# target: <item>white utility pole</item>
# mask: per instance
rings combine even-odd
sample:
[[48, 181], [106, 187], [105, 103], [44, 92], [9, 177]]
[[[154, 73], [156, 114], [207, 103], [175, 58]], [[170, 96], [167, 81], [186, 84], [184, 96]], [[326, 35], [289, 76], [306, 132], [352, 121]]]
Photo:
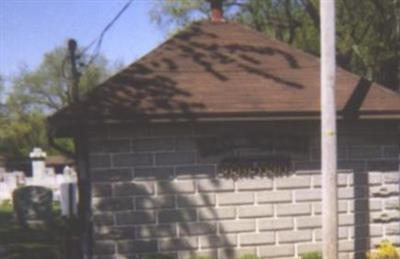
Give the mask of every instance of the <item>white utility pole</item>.
[[322, 188], [322, 227], [323, 259], [337, 259], [338, 255], [338, 245], [337, 232], [338, 226], [337, 203], [337, 151], [335, 89], [336, 71], [335, 30], [335, 0], [320, 0], [321, 20], [321, 114], [321, 134]]

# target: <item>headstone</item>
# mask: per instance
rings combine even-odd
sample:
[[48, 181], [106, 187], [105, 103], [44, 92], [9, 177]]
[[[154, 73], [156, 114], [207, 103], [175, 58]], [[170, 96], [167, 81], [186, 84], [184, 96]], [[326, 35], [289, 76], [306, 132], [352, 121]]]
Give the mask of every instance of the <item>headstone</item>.
[[16, 179], [16, 183], [18, 187], [21, 186], [27, 185], [26, 184], [26, 178], [24, 173], [22, 172], [16, 172], [15, 175]]
[[17, 178], [15, 174], [14, 173], [10, 173], [5, 176], [5, 181], [4, 181], [8, 187], [8, 189], [10, 192], [14, 191], [17, 187], [18, 186], [17, 182]]
[[32, 172], [33, 180], [35, 184], [40, 185], [44, 179], [44, 178], [46, 174], [46, 170], [45, 159], [47, 155], [42, 149], [38, 148], [34, 148], [32, 152], [30, 153], [30, 157], [32, 161]]
[[17, 219], [22, 226], [28, 226], [37, 224], [41, 224], [50, 222], [52, 218], [52, 206], [53, 200], [52, 191], [47, 188], [39, 186], [27, 186], [16, 189], [13, 193], [13, 204]]
[[70, 217], [73, 215], [77, 215], [77, 192], [78, 192], [76, 183], [68, 182], [66, 183], [62, 183], [60, 186], [60, 194], [61, 212], [62, 216]]
[[7, 184], [4, 182], [0, 182], [0, 202], [4, 200], [8, 200], [11, 199]]
[[72, 167], [69, 167], [68, 165], [64, 167], [63, 171], [63, 175], [65, 178], [67, 182], [76, 182], [77, 180], [77, 178], [76, 173]]
[[25, 185], [27, 186], [34, 185], [33, 178], [32, 177], [28, 177], [26, 178], [25, 179]]

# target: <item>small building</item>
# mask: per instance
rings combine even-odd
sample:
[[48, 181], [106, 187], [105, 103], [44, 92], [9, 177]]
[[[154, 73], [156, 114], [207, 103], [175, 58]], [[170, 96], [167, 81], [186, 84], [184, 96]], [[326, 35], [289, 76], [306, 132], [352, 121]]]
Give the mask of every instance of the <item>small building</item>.
[[[85, 254], [96, 258], [134, 258], [138, 255], [155, 254], [167, 254], [180, 258], [189, 258], [193, 255], [207, 255], [213, 258], [238, 258], [245, 253], [267, 258], [298, 258], [302, 253], [321, 250], [320, 106], [320, 59], [265, 36], [236, 22], [214, 21], [196, 22], [97, 87], [80, 101], [65, 108], [49, 118], [50, 125], [60, 137], [74, 137], [78, 147], [80, 180], [91, 188], [81, 190], [85, 226], [83, 240]], [[399, 244], [399, 171], [400, 95], [380, 85], [338, 68], [336, 89], [338, 122], [339, 248], [341, 258], [362, 258], [368, 250], [385, 238]]]

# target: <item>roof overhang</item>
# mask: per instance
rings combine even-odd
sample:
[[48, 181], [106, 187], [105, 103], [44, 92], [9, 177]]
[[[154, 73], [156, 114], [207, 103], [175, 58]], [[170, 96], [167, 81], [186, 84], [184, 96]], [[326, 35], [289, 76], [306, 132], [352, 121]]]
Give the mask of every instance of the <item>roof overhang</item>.
[[[60, 121], [54, 120], [50, 117], [48, 121], [54, 131], [56, 136], [63, 137], [72, 137], [75, 133], [83, 128], [98, 125], [104, 125], [133, 124], [137, 125], [175, 123], [190, 123], [194, 124], [199, 123], [217, 122], [221, 123], [226, 122], [246, 122], [279, 121], [308, 121], [320, 121], [320, 114], [316, 112], [282, 113], [254, 112], [251, 113], [234, 113], [192, 114], [188, 115], [176, 114], [161, 114], [157, 116], [146, 116], [124, 117], [122, 116], [118, 117], [114, 116], [98, 118], [87, 118], [83, 117]], [[338, 112], [337, 119], [341, 121], [369, 121], [373, 120], [382, 121], [400, 121], [400, 112], [364, 112], [350, 117]]]

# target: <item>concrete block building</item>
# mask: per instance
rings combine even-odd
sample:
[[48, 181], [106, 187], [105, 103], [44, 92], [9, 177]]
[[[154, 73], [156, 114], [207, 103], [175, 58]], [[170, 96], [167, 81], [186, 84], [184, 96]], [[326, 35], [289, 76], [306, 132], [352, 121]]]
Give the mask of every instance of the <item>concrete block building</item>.
[[[65, 108], [49, 118], [49, 123], [58, 136], [73, 137], [76, 141], [81, 188], [82, 240], [86, 257], [95, 259], [140, 258], [153, 254], [167, 254], [180, 259], [190, 258], [195, 255], [205, 255], [214, 258], [239, 258], [244, 254], [253, 254], [265, 258], [299, 258], [304, 252], [321, 250], [320, 105], [320, 63], [319, 59], [263, 35], [237, 23], [214, 20], [197, 22], [168, 40], [150, 53], [98, 86], [80, 101]], [[340, 258], [362, 258], [368, 250], [385, 238], [400, 244], [399, 181], [400, 95], [381, 86], [338, 68], [336, 93], [337, 97], [338, 131], [339, 244]]]

